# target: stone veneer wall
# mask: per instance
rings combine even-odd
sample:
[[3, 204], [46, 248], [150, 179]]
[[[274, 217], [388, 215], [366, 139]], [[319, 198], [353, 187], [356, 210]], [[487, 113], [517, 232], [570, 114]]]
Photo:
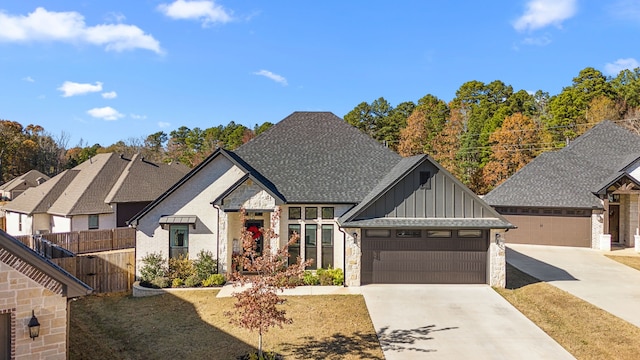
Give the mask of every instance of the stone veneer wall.
[[602, 212], [598, 212], [594, 210], [591, 216], [591, 223], [592, 227], [591, 234], [591, 249], [600, 249], [600, 245], [601, 237], [604, 233], [604, 215]]
[[[506, 237], [508, 236], [508, 232], [506, 233], [502, 230], [491, 230], [489, 240], [489, 249], [488, 282], [490, 286], [495, 287], [504, 288], [506, 285], [506, 258], [505, 254], [506, 252], [505, 247]], [[496, 235], [500, 235], [499, 241], [496, 241]]]
[[[11, 313], [11, 333], [12, 339], [11, 358], [16, 360], [25, 359], [67, 359], [67, 300], [63, 293], [62, 285], [53, 279], [4, 249], [0, 249], [0, 313]], [[33, 309], [40, 324], [40, 336], [33, 341], [29, 336], [27, 325], [32, 315]]]
[[[361, 286], [361, 281], [360, 277], [361, 273], [361, 229], [344, 229], [346, 234], [345, 241], [345, 261], [346, 269], [344, 269], [345, 275], [345, 286]], [[357, 234], [357, 239], [352, 236], [353, 232]]]

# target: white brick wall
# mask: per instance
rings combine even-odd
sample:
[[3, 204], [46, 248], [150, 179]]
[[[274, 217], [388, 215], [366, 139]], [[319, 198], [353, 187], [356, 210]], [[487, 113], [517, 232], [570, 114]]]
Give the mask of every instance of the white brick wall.
[[596, 249], [600, 248], [601, 237], [604, 233], [604, 214], [594, 211], [591, 216], [592, 234], [591, 244], [591, 248]]

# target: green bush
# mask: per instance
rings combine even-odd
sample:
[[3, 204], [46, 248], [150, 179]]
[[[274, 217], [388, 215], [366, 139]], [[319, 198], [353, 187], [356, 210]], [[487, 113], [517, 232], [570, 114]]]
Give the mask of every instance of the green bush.
[[171, 282], [171, 287], [175, 288], [180, 287], [184, 285], [184, 280], [183, 280], [179, 278], [174, 278]]
[[321, 282], [320, 281], [319, 277], [311, 271], [305, 271], [303, 278], [303, 283], [306, 285], [317, 285]]
[[202, 284], [202, 280], [196, 275], [191, 275], [193, 276], [189, 276], [184, 282], [184, 285], [187, 287], [197, 287], [201, 285]]
[[340, 286], [344, 285], [344, 274], [342, 269], [336, 268], [338, 269], [329, 268], [327, 269], [317, 269], [315, 276], [318, 282], [316, 283], [310, 283], [314, 281], [312, 273], [308, 275], [305, 272], [305, 285], [318, 285], [318, 283], [323, 286], [333, 285]]
[[342, 269], [338, 268], [336, 269], [329, 269], [329, 270], [332, 274], [333, 281], [333, 285], [340, 286], [344, 285], [344, 274]]
[[172, 281], [175, 279], [180, 279], [184, 282], [187, 278], [195, 274], [193, 262], [186, 257], [181, 255], [177, 258], [170, 258], [168, 264], [168, 276]]
[[224, 275], [220, 274], [211, 274], [201, 284], [205, 287], [220, 286], [225, 284], [226, 282]]
[[140, 281], [151, 283], [157, 278], [166, 276], [167, 269], [166, 265], [166, 261], [163, 257], [161, 252], [157, 253], [151, 253], [142, 258], [143, 265], [140, 270]]
[[331, 272], [330, 272], [326, 269], [318, 269], [316, 273], [317, 277], [318, 275], [320, 285], [325, 286], [329, 285], [333, 285], [333, 277]]
[[168, 277], [160, 276], [155, 278], [150, 281], [151, 285], [156, 288], [165, 288], [169, 287], [170, 283], [170, 281]]
[[193, 263], [194, 270], [196, 275], [201, 282], [206, 279], [213, 274], [217, 274], [218, 270], [217, 261], [214, 257], [213, 253], [210, 251], [201, 250], [198, 254], [196, 259]]

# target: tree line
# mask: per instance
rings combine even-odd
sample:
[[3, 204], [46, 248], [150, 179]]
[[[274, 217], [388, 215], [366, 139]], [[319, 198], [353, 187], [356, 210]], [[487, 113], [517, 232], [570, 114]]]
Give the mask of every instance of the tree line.
[[[425, 95], [416, 102], [407, 101], [394, 106], [382, 97], [368, 103], [363, 101], [343, 117], [346, 121], [403, 156], [428, 153], [476, 193], [483, 194], [491, 190], [544, 151], [559, 149], [604, 119], [612, 120], [640, 134], [640, 68], [622, 71], [615, 77], [607, 77], [594, 68], [586, 67], [558, 94], [553, 96], [541, 90], [532, 93], [524, 90], [514, 90], [512, 86], [498, 80], [488, 83], [473, 80], [462, 84], [451, 101], [447, 102], [431, 94]], [[149, 161], [162, 162], [178, 161], [192, 168], [218, 148], [234, 149], [271, 127], [272, 123], [266, 122], [251, 129], [235, 122], [205, 129], [182, 126], [168, 133], [160, 131], [141, 138], [130, 138], [105, 147], [98, 144], [91, 145], [81, 142], [73, 147], [68, 147], [69, 134], [54, 137], [38, 125], [23, 126], [15, 121], [0, 120], [0, 184], [35, 168], [48, 175], [54, 175], [65, 169], [74, 167], [99, 153], [115, 152], [130, 156], [139, 152]]]

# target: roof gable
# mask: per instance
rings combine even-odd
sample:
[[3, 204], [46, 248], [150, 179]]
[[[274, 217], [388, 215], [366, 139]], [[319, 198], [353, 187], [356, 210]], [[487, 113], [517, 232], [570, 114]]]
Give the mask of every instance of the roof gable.
[[398, 154], [386, 148], [370, 137], [330, 112], [295, 112], [259, 136], [238, 148], [235, 153], [259, 173], [271, 181], [289, 203], [358, 203], [401, 158]]
[[42, 173], [37, 170], [31, 170], [1, 185], [0, 186], [0, 190], [9, 192], [21, 186], [26, 187], [34, 187], [39, 185], [41, 180], [43, 182], [49, 180], [49, 176]]
[[30, 215], [37, 213], [46, 213], [51, 205], [63, 192], [79, 172], [78, 170], [65, 170], [41, 185], [27, 190], [10, 202], [6, 204], [3, 208], [8, 211], [23, 213]]
[[511, 224], [452, 175], [427, 155], [418, 155], [401, 160], [360, 203], [341, 217], [338, 221], [344, 226], [403, 226], [438, 227], [447, 225], [494, 228], [512, 228]]

